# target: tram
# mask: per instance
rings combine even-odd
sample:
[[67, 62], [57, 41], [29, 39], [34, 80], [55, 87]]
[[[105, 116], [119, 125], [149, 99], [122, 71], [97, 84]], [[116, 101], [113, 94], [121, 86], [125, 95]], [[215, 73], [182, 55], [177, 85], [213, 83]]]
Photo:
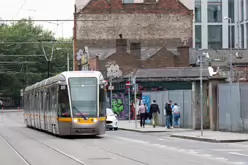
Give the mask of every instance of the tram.
[[81, 135], [100, 135], [105, 133], [106, 125], [106, 106], [107, 100], [106, 87], [106, 83], [101, 72], [95, 71], [68, 71], [42, 81], [27, 87], [24, 92], [24, 120], [27, 127], [31, 127], [43, 130], [60, 136]]

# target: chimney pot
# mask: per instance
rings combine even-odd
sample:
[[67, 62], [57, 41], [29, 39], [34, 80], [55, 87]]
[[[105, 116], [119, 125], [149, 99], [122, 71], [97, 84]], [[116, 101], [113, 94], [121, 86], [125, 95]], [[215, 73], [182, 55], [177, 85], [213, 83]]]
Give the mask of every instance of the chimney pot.
[[116, 39], [116, 52], [118, 53], [122, 53], [127, 51], [127, 39]]

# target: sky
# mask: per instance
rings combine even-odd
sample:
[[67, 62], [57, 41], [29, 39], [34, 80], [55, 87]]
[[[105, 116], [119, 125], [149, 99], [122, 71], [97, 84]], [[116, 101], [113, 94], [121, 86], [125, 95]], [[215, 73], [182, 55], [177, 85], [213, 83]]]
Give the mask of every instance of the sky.
[[[0, 18], [3, 20], [7, 20], [27, 18], [30, 17], [35, 20], [39, 19], [46, 20], [68, 19], [73, 20], [74, 5], [75, 1], [76, 0], [0, 0]], [[56, 38], [57, 37], [72, 37], [73, 31], [72, 32], [73, 26], [73, 21], [67, 22], [59, 22], [55, 21], [57, 22], [38, 22], [34, 23], [37, 24], [41, 25], [46, 29], [50, 30], [55, 33]]]

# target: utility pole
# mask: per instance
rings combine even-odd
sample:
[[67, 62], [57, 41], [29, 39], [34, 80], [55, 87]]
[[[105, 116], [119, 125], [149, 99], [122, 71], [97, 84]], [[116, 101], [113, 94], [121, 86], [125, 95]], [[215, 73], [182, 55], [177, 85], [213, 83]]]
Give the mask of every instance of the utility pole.
[[[42, 40], [38, 41], [41, 43], [42, 50], [43, 52], [48, 65], [47, 67], [48, 71], [47, 69], [48, 74], [47, 76], [49, 79], [50, 75], [50, 71], [51, 65], [50, 67], [51, 63], [51, 62], [53, 58], [54, 46], [54, 42], [56, 42], [56, 40]], [[43, 41], [48, 41], [52, 42], [52, 46], [51, 55], [48, 55], [44, 47]]]
[[203, 63], [202, 59], [202, 55], [200, 55], [200, 104], [201, 118], [201, 136], [203, 136], [203, 96], [202, 98], [203, 94], [203, 90], [202, 87], [203, 89], [202, 74], [202, 61]]
[[136, 77], [133, 78], [134, 94], [134, 104], [135, 108], [134, 106], [135, 111], [134, 116], [135, 114], [135, 127], [137, 130], [137, 112], [136, 107], [137, 101], [136, 103], [137, 99], [136, 101], [137, 90]]
[[70, 66], [69, 61], [69, 52], [67, 52], [67, 71], [70, 71], [70, 67], [69, 64]]
[[[131, 112], [130, 107], [130, 102], [131, 96], [130, 98], [130, 93], [131, 83], [130, 86], [128, 89], [128, 103], [129, 117], [129, 124], [130, 122], [130, 110]], [[131, 80], [131, 78], [129, 78], [129, 83]]]

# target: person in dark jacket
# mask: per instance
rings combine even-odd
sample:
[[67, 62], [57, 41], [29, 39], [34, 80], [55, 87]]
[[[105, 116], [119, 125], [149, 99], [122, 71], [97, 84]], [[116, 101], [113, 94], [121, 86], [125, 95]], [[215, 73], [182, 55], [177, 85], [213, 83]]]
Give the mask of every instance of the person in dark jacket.
[[172, 125], [172, 101], [170, 100], [168, 104], [167, 102], [165, 106], [166, 114], [166, 126], [169, 130]]
[[149, 114], [150, 118], [149, 116], [150, 120], [152, 117], [152, 122], [154, 129], [158, 123], [158, 114], [160, 114], [160, 112], [158, 104], [157, 105], [155, 100], [153, 100], [153, 102], [150, 107], [150, 116]]

